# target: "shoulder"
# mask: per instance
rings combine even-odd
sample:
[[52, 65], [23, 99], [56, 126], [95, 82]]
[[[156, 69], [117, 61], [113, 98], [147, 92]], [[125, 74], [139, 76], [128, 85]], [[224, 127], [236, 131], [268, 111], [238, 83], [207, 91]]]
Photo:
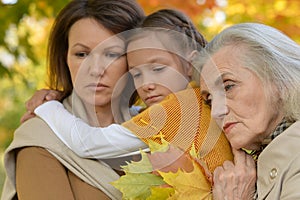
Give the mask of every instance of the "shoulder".
[[62, 144], [52, 131], [50, 127], [41, 119], [37, 117], [31, 119], [20, 125], [20, 126], [14, 133], [14, 137], [12, 142], [10, 146], [10, 148], [15, 148], [27, 146], [32, 146], [51, 147], [56, 148]]

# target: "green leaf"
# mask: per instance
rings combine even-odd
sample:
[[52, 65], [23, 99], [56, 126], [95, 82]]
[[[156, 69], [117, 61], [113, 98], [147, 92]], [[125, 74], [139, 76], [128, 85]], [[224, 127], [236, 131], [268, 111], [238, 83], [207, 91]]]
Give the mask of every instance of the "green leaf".
[[161, 140], [162, 144], [160, 144], [152, 140], [150, 140], [148, 141], [148, 145], [150, 149], [151, 153], [160, 152], [166, 152], [169, 148], [169, 142], [168, 142], [164, 139], [161, 137]]
[[142, 160], [141, 158], [141, 160], [137, 162], [133, 161], [129, 162], [125, 162], [128, 164], [125, 166], [121, 166], [123, 170], [127, 173], [145, 173], [152, 172], [153, 170], [152, 165], [149, 159], [148, 158], [147, 154], [145, 152], [141, 151]]
[[149, 173], [143, 173], [139, 174], [133, 173], [126, 173], [126, 174], [116, 181], [112, 182], [111, 184], [118, 189], [123, 193], [123, 199], [134, 200], [144, 200], [151, 195], [151, 187], [155, 186], [159, 186], [166, 183], [162, 180], [162, 177]]

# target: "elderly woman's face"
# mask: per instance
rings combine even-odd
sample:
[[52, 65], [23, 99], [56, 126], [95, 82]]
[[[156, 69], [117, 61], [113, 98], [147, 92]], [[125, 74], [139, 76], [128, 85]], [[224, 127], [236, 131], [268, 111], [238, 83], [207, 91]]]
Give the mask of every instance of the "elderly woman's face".
[[274, 130], [277, 124], [281, 121], [282, 117], [281, 113], [276, 108], [276, 103], [272, 95], [279, 96], [266, 89], [262, 82], [254, 72], [244, 67], [239, 60], [239, 54], [243, 53], [242, 49], [228, 46], [222, 48], [212, 56], [212, 60], [207, 62], [204, 66], [202, 73], [202, 81], [201, 86], [204, 99], [210, 100], [212, 108], [212, 116], [225, 133], [233, 148], [238, 149], [242, 148], [253, 149], [258, 149], [264, 138], [266, 138]]

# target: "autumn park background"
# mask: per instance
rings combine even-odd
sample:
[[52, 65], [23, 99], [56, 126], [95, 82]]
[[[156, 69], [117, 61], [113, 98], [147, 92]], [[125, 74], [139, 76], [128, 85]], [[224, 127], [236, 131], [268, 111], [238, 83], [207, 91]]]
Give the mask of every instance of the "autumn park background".
[[[14, 130], [20, 125], [19, 119], [25, 111], [24, 102], [33, 94], [35, 90], [43, 88], [47, 86], [46, 79], [45, 63], [47, 39], [50, 28], [55, 16], [58, 12], [69, 0], [2, 0], [0, 3], [0, 69], [0, 141], [0, 195], [4, 179], [3, 162], [3, 152], [12, 140]], [[285, 33], [300, 44], [300, 0], [188, 0], [138, 0], [147, 14], [152, 12], [160, 8], [175, 8], [183, 11], [191, 17], [200, 32], [204, 34], [209, 41], [212, 37], [225, 27], [236, 23], [245, 22], [259, 22], [267, 24], [277, 28]]]

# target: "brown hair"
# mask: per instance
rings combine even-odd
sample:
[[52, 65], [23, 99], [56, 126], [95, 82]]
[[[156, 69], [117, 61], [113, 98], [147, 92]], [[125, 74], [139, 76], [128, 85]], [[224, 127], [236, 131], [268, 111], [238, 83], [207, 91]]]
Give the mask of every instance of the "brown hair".
[[73, 87], [69, 70], [66, 59], [68, 48], [68, 36], [71, 26], [77, 21], [84, 18], [93, 18], [106, 28], [116, 34], [134, 28], [144, 17], [144, 13], [141, 7], [133, 0], [73, 0], [62, 9], [58, 15], [55, 21], [50, 35], [48, 49], [48, 62], [49, 84], [50, 89], [59, 90], [63, 91], [64, 97], [68, 96], [72, 91]]
[[[158, 11], [151, 14], [145, 18], [139, 26], [141, 28], [163, 28], [169, 30], [175, 31], [183, 34], [190, 38], [188, 42], [190, 46], [191, 49], [197, 50], [201, 50], [207, 43], [207, 42], [202, 34], [198, 31], [189, 17], [182, 12], [174, 9], [162, 9]], [[175, 40], [175, 42], [181, 43], [184, 41], [180, 40], [181, 41]]]

